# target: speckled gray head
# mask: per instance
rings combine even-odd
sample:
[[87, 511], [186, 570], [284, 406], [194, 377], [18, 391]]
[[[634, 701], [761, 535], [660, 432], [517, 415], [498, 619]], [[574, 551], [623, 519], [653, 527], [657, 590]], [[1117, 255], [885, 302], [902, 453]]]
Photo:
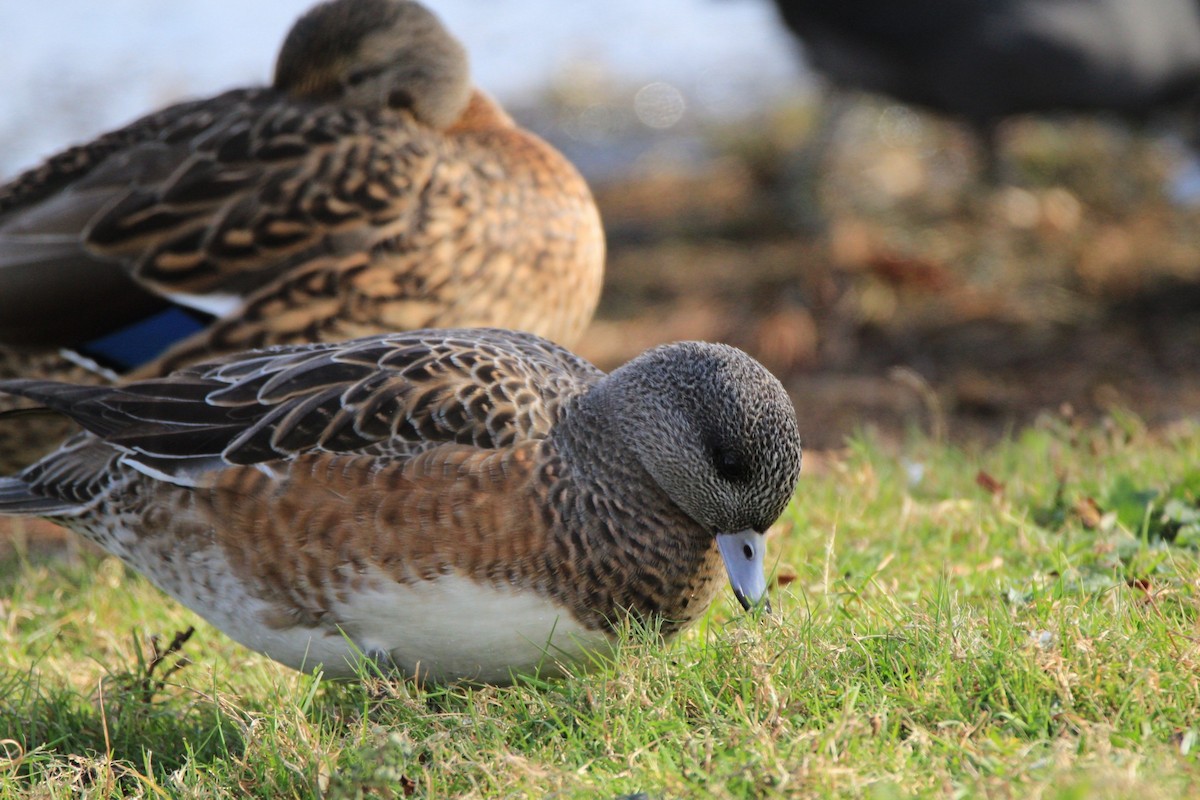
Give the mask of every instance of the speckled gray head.
[[421, 5], [410, 0], [330, 0], [312, 8], [296, 22], [286, 38], [276, 62], [274, 88], [292, 95], [319, 101], [335, 100], [357, 108], [409, 108], [418, 119], [435, 128], [446, 128], [458, 118], [469, 100], [471, 89], [467, 54], [461, 43], [448, 32], [437, 17]]
[[794, 407], [782, 385], [767, 369], [745, 353], [727, 345], [685, 341], [651, 350], [612, 373], [610, 391], [622, 395], [624, 412], [619, 423], [626, 441], [644, 468], [679, 508], [715, 536], [735, 593], [744, 608], [765, 601], [766, 585], [763, 569], [764, 533], [783, 512], [795, 490], [801, 467], [801, 445]]

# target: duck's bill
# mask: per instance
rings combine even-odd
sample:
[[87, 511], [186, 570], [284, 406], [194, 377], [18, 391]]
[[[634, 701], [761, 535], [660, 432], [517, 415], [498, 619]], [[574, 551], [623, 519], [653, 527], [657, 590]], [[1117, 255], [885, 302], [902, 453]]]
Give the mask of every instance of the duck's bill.
[[765, 535], [752, 530], [744, 530], [739, 532], [718, 534], [716, 538], [719, 550], [725, 565], [735, 596], [744, 609], [749, 610], [759, 606], [770, 612], [770, 604], [767, 598], [767, 586], [764, 571]]

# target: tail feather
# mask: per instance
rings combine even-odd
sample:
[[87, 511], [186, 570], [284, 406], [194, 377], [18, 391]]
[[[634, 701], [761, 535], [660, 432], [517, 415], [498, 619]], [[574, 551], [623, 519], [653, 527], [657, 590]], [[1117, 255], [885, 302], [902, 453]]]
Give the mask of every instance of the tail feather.
[[66, 501], [62, 498], [46, 496], [36, 493], [28, 483], [19, 476], [12, 477], [0, 477], [0, 515], [13, 516], [52, 516], [72, 513], [78, 510], [77, 503]]
[[70, 416], [72, 405], [112, 391], [110, 387], [91, 385], [76, 385], [60, 381], [16, 378], [0, 381], [0, 393], [24, 397], [39, 403], [47, 409]]

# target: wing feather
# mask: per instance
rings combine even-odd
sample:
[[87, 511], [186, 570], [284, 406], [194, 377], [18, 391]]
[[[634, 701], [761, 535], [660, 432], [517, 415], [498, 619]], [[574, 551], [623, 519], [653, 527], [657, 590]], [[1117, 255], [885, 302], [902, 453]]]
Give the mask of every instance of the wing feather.
[[[434, 135], [401, 112], [348, 110], [330, 105], [299, 104], [269, 89], [235, 90], [209, 100], [175, 105], [60, 155], [0, 188], [0, 333], [0, 342], [25, 346], [72, 346], [137, 320], [169, 299], [202, 308], [197, 296], [249, 296], [306, 263], [367, 250], [382, 234], [379, 228], [412, 217], [439, 154], [420, 139]], [[403, 184], [391, 179], [394, 169], [405, 173]]]
[[556, 345], [532, 334], [497, 329], [421, 330], [333, 344], [285, 346], [192, 366], [166, 377], [111, 387], [86, 387], [43, 381], [0, 382], [0, 390], [30, 398], [74, 419], [95, 437], [124, 452], [126, 461], [185, 481], [216, 466], [258, 464], [319, 452], [375, 452], [401, 459], [441, 444], [455, 443], [488, 449], [547, 435], [568, 399], [585, 390], [603, 375], [594, 366]]

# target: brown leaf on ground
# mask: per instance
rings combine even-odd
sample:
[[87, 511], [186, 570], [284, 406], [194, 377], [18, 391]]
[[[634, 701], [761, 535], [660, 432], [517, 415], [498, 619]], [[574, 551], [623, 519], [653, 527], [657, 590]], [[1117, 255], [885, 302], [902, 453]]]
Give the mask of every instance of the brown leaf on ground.
[[798, 573], [793, 567], [786, 565], [780, 565], [775, 574], [775, 585], [779, 587], [784, 587], [794, 582], [798, 577]]
[[1005, 489], [1005, 484], [982, 469], [977, 472], [975, 479], [976, 484], [989, 493], [994, 497], [998, 497], [1002, 495]]
[[1145, 593], [1149, 593], [1152, 585], [1148, 579], [1142, 578], [1131, 578], [1126, 581], [1127, 586], [1138, 589]]
[[1103, 513], [1099, 506], [1093, 498], [1089, 497], [1084, 497], [1075, 501], [1073, 505], [1073, 510], [1084, 526], [1090, 529], [1095, 529], [1099, 527], [1102, 521]]

